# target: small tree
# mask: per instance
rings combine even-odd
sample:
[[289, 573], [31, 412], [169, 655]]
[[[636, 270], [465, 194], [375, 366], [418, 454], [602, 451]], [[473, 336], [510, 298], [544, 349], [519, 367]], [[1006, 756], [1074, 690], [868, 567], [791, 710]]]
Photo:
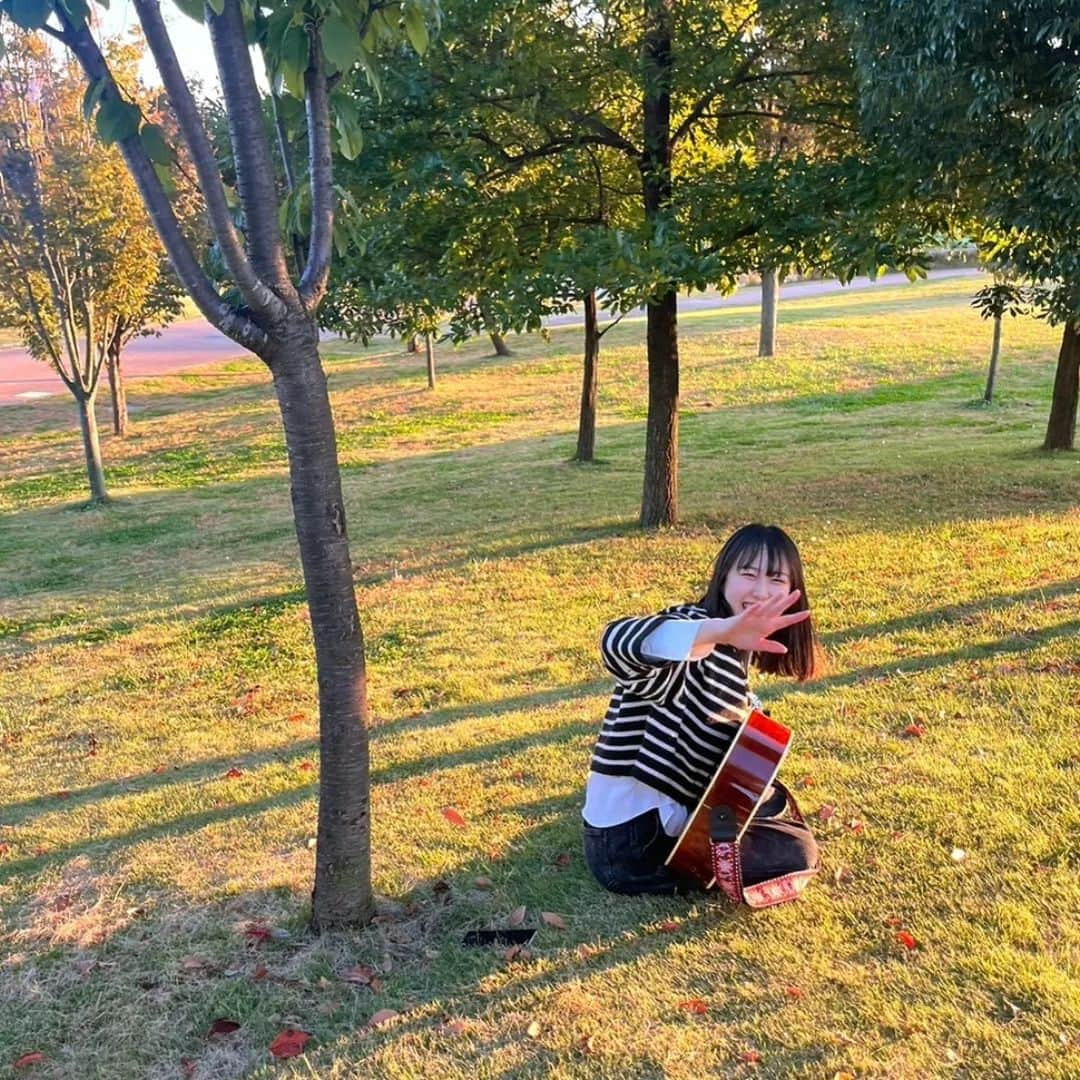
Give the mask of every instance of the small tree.
[[[199, 112], [168, 35], [157, 0], [134, 0], [134, 6], [201, 189], [217, 252], [229, 278], [229, 290], [219, 293], [183, 232], [169, 197], [173, 155], [158, 126], [146, 122], [138, 106], [120, 89], [87, 23], [87, 0], [0, 0], [0, 10], [25, 29], [39, 29], [72, 51], [84, 71], [100, 135], [119, 146], [180, 281], [210, 323], [264, 361], [272, 376], [285, 433], [294, 517], [313, 636], [319, 690], [321, 777], [312, 925], [317, 929], [358, 925], [369, 919], [375, 905], [371, 887], [366, 675], [331, 408], [319, 355], [317, 312], [324, 295], [331, 264], [337, 196], [332, 177], [332, 123], [349, 146], [357, 139], [355, 115], [332, 98], [332, 90], [358, 66], [371, 64], [376, 40], [401, 33], [387, 10], [400, 14], [405, 35], [421, 50], [428, 43], [423, 0], [386, 4], [355, 0], [285, 0], [255, 4], [249, 0], [214, 0], [201, 12], [209, 28], [229, 122], [236, 182], [235, 211]], [[293, 276], [281, 230], [269, 132], [252, 62], [251, 41], [260, 43], [271, 76], [305, 107], [310, 240]]]
[[[107, 497], [96, 418], [95, 404], [103, 364], [118, 373], [123, 344], [150, 325], [166, 323], [179, 309], [177, 285], [165, 265], [163, 250], [118, 153], [95, 140], [79, 113], [84, 84], [73, 64], [60, 65], [37, 36], [7, 28], [4, 37], [6, 48], [0, 67], [0, 289], [5, 297], [9, 321], [20, 327], [29, 352], [52, 366], [76, 399], [92, 501], [102, 501]], [[113, 54], [124, 75], [133, 77], [139, 50], [117, 45]], [[124, 418], [122, 385], [118, 379], [114, 395], [114, 420], [119, 433]]]

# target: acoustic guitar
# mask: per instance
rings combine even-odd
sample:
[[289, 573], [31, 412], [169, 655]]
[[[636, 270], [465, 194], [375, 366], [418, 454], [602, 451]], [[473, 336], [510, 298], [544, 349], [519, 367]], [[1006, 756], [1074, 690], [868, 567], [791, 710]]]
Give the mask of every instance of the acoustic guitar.
[[674, 872], [701, 882], [708, 889], [716, 883], [712, 853], [711, 840], [737, 843], [753, 819], [777, 774], [790, 745], [791, 733], [789, 729], [757, 709], [752, 709], [742, 724], [666, 861]]

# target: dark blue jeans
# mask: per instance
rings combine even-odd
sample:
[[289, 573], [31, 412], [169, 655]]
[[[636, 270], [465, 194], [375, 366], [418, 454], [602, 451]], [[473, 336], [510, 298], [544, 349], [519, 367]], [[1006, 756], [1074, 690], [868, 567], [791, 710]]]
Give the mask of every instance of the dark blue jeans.
[[[609, 891], [630, 895], [670, 895], [700, 890], [700, 884], [672, 874], [664, 864], [677, 840], [664, 832], [658, 810], [654, 809], [618, 825], [601, 828], [584, 824], [584, 846], [587, 865], [599, 883]], [[783, 813], [787, 796], [777, 791], [761, 808], [740, 842], [744, 882], [749, 885], [816, 865], [818, 860], [817, 845], [807, 827], [789, 819], [775, 819], [775, 815]]]
[[676, 838], [667, 836], [662, 827], [659, 812], [653, 809], [626, 822], [608, 827], [584, 826], [584, 845], [586, 862], [597, 881], [608, 891], [630, 895], [650, 894], [669, 895], [692, 888], [692, 884], [674, 876], [663, 864], [674, 846]]

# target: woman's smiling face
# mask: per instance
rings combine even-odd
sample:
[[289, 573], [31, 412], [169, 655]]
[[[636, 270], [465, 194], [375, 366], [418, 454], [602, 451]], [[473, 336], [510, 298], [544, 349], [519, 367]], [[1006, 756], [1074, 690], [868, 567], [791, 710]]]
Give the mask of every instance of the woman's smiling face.
[[791, 589], [791, 572], [785, 561], [774, 564], [770, 573], [768, 556], [764, 549], [760, 549], [749, 562], [731, 569], [724, 584], [724, 597], [732, 613], [736, 614], [750, 606], [778, 595], [786, 595]]

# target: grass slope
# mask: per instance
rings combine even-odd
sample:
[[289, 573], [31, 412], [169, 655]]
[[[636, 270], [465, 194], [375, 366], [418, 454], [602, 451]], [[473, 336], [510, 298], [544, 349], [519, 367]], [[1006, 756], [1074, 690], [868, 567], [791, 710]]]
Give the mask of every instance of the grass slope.
[[[979, 407], [989, 330], [966, 305], [971, 283], [955, 281], [803, 300], [783, 308], [779, 358], [759, 361], [752, 312], [697, 313], [683, 318], [682, 525], [650, 536], [637, 530], [645, 393], [642, 323], [629, 321], [604, 338], [597, 466], [570, 465], [579, 388], [579, 330], [514, 341], [513, 359], [492, 359], [481, 342], [442, 356], [438, 391], [426, 391], [421, 360], [392, 350], [330, 346], [328, 359], [371, 680], [376, 925], [312, 941], [305, 932], [318, 775], [313, 663], [292, 530], [281, 434], [267, 376], [249, 361], [135, 386], [134, 437], [104, 445], [114, 504], [89, 512], [74, 417], [60, 400], [4, 410], [0, 462], [0, 1073], [31, 1051], [45, 1056], [18, 1075], [49, 1077], [807, 1077], [1073, 1077], [1080, 1029], [1077, 738], [1080, 697], [1080, 458], [1041, 453], [1057, 335], [1033, 320], [1008, 324], [998, 403]], [[825, 871], [800, 903], [753, 916], [716, 900], [634, 900], [607, 895], [588, 877], [580, 853], [579, 808], [589, 752], [609, 691], [595, 648], [604, 621], [698, 595], [718, 545], [735, 524], [754, 518], [784, 523], [800, 540], [830, 670], [814, 684], [760, 683], [764, 696], [797, 736], [785, 770], [824, 845]], [[520, 905], [540, 931], [532, 950], [518, 956], [462, 948], [466, 928], [505, 924]], [[312, 1033], [304, 1057], [275, 1064], [267, 1047], [288, 1026]], [[235, 1034], [206, 1037], [217, 1018], [239, 1022]]]

